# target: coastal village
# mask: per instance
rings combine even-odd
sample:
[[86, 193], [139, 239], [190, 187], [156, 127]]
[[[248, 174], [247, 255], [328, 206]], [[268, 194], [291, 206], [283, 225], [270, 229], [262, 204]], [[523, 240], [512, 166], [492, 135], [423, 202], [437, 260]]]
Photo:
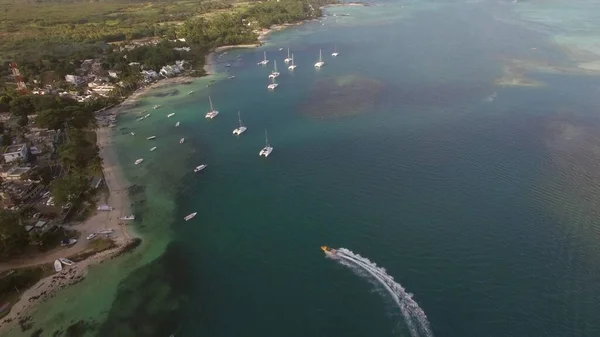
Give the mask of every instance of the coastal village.
[[[0, 323], [0, 327], [17, 326], [25, 332], [32, 327], [27, 313], [38, 302], [54, 296], [57, 290], [84, 279], [89, 265], [126, 253], [138, 246], [142, 241], [128, 228], [137, 221], [127, 195], [130, 189], [118, 165], [110, 137], [117, 123], [117, 116], [123, 104], [131, 104], [148, 88], [167, 83], [176, 83], [206, 74], [205, 65], [209, 51], [222, 50], [224, 45], [258, 46], [270, 31], [320, 16], [315, 10], [323, 4], [316, 2], [305, 7], [305, 13], [287, 14], [285, 21], [276, 21], [270, 9], [264, 9], [266, 14], [256, 11], [256, 20], [245, 16], [235, 24], [238, 30], [218, 32], [232, 17], [225, 14], [208, 22], [202, 20], [187, 22], [180, 33], [111, 43], [109, 49], [86, 58], [70, 58], [39, 63], [29, 61], [9, 60], [0, 74], [0, 152]], [[207, 25], [213, 25], [218, 35], [212, 37], [195, 35]], [[267, 3], [285, 13], [287, 4]], [[207, 42], [207, 38], [222, 41], [217, 43]], [[61, 72], [51, 66], [60, 63]]]

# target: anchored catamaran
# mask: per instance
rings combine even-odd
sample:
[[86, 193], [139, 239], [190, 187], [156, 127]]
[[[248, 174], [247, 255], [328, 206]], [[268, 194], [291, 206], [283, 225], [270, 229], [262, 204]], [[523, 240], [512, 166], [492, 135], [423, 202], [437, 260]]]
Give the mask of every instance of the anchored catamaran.
[[215, 110], [213, 107], [212, 101], [210, 96], [209, 95], [210, 111], [206, 114], [205, 118], [213, 119], [215, 117], [219, 114], [219, 111]]
[[247, 128], [244, 126], [243, 126], [240, 115], [240, 113], [238, 110], [238, 115], [239, 127], [233, 130], [233, 134], [236, 135], [240, 135], [244, 132], [245, 132]]

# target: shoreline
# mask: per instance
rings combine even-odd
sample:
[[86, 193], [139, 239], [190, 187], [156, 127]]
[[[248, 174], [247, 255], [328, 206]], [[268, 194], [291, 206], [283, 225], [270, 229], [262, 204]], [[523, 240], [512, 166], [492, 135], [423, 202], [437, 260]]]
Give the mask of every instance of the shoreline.
[[[0, 320], [0, 333], [10, 330], [28, 318], [38, 303], [53, 298], [59, 290], [85, 280], [89, 267], [122, 254], [139, 244], [140, 236], [128, 225], [121, 226], [119, 217], [131, 214], [131, 202], [127, 192], [129, 184], [124, 175], [119, 163], [112, 139], [113, 130], [107, 123], [96, 130], [97, 143], [103, 163], [104, 179], [109, 191], [106, 204], [114, 208], [109, 212], [98, 212], [75, 227], [81, 234], [81, 238], [104, 229], [114, 229], [113, 243], [117, 246], [107, 250], [99, 252], [71, 266], [64, 267], [63, 271], [43, 278], [23, 293], [19, 299], [11, 308], [9, 313]], [[191, 83], [195, 77], [183, 75], [178, 77], [162, 78], [149, 85], [139, 88], [122, 102], [103, 111], [97, 113], [98, 117], [116, 119], [118, 115], [136, 106], [139, 100], [151, 90], [157, 88], [174, 85]], [[207, 77], [216, 74], [216, 61], [218, 54], [231, 49], [257, 48], [263, 46], [271, 33], [310, 22], [319, 20], [319, 18], [313, 18], [294, 23], [274, 25], [269, 28], [256, 31], [258, 42], [251, 44], [229, 45], [217, 47], [206, 55], [204, 69]], [[75, 253], [83, 253], [88, 240], [81, 239]], [[43, 257], [34, 264], [22, 264], [16, 268], [45, 264]], [[66, 254], [65, 250], [59, 250], [64, 256], [72, 256], [74, 253]], [[340, 4], [334, 6], [344, 6], [347, 4]]]
[[[34, 259], [35, 263], [14, 263], [15, 268], [30, 267], [49, 263], [48, 258], [53, 261], [58, 255], [67, 257], [71, 257], [78, 254], [86, 254], [88, 241], [84, 238], [89, 234], [108, 229], [114, 230], [111, 238], [116, 246], [94, 254], [77, 262], [72, 266], [65, 266], [62, 271], [43, 278], [22, 293], [18, 301], [11, 306], [9, 313], [0, 320], [0, 333], [13, 329], [30, 315], [38, 303], [53, 298], [59, 290], [84, 280], [90, 267], [117, 256], [128, 251], [133, 247], [139, 244], [141, 239], [139, 235], [130, 224], [120, 225], [123, 221], [118, 217], [131, 214], [131, 202], [127, 192], [129, 184], [118, 161], [116, 150], [112, 141], [113, 129], [106, 126], [96, 129], [97, 143], [102, 161], [104, 180], [109, 191], [106, 204], [114, 208], [109, 212], [98, 211], [83, 222], [72, 227], [82, 233], [75, 251], [67, 250], [58, 250], [55, 254]], [[102, 116], [116, 116], [137, 103], [141, 97], [149, 90], [163, 86], [184, 83], [192, 78], [182, 76], [175, 78], [164, 79], [136, 91], [121, 103], [102, 112]]]

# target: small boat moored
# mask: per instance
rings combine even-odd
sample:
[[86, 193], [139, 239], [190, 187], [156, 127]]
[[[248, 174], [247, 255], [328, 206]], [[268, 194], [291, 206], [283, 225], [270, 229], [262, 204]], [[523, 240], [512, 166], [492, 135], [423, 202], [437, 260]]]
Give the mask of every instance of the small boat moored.
[[195, 173], [199, 172], [205, 169], [207, 166], [206, 164], [202, 164], [202, 165], [197, 166], [194, 170]]
[[180, 123], [181, 122], [177, 122], [175, 125], [175, 127], [179, 127]]
[[159, 105], [155, 105], [154, 104], [153, 109], [157, 109], [163, 106]]
[[128, 216], [123, 216], [118, 219], [122, 220], [134, 220], [135, 218], [135, 217], [133, 214]]
[[157, 147], [153, 147], [150, 149], [150, 153], [151, 152], [155, 151]]
[[152, 140], [156, 138], [156, 136], [151, 136], [146, 138], [148, 139], [146, 140]]
[[73, 265], [74, 263], [74, 262], [66, 258], [59, 258], [58, 260], [63, 264], [69, 266]]
[[273, 151], [273, 147], [270, 144], [267, 137], [267, 132], [265, 129], [265, 147], [259, 152], [259, 156], [261, 156], [268, 157], [271, 153]]
[[317, 68], [321, 68], [325, 63], [324, 61], [323, 63], [322, 56], [322, 50], [320, 49], [319, 57], [319, 61], [316, 63], [315, 63], [314, 67]]
[[143, 158], [139, 158], [141, 159], [137, 159], [135, 162], [135, 165], [138, 165], [143, 162], [144, 159]]
[[185, 140], [184, 138], [181, 138], [179, 142], [181, 144], [183, 144]]
[[54, 261], [54, 268], [56, 272], [58, 272], [62, 271], [62, 265], [61, 263], [58, 259]]
[[191, 220], [193, 218], [197, 215], [197, 212], [193, 212], [195, 213], [192, 213], [184, 217], [184, 220], [187, 221]]
[[175, 115], [175, 113], [171, 113], [167, 115], [167, 118], [169, 118]]

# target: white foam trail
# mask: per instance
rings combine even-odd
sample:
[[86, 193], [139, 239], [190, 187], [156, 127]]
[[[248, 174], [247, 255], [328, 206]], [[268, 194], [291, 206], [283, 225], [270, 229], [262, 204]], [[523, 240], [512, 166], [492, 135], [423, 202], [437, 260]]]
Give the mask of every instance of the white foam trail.
[[424, 311], [419, 306], [412, 298], [412, 294], [406, 292], [400, 284], [395, 281], [393, 277], [387, 274], [384, 268], [379, 267], [374, 263], [367, 259], [344, 248], [339, 248], [334, 257], [336, 257], [341, 264], [353, 268], [358, 268], [358, 275], [365, 271], [377, 281], [391, 295], [401, 312], [407, 325], [412, 337], [433, 337], [433, 333]]

